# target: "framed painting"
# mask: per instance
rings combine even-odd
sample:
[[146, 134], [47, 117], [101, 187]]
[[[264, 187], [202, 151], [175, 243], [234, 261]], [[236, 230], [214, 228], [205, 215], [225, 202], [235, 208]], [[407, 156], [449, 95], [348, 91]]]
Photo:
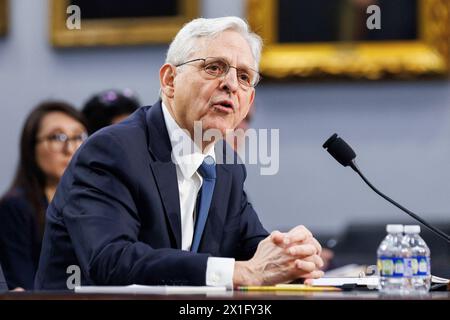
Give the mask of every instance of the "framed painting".
[[8, 0], [0, 0], [0, 36], [6, 35], [8, 28]]
[[[52, 46], [59, 47], [113, 46], [139, 45], [146, 44], [168, 43], [185, 23], [198, 16], [198, 0], [134, 0], [130, 1], [112, 0], [50, 0], [51, 26], [50, 34]], [[70, 17], [70, 10], [74, 5], [79, 11], [79, 29], [69, 28], [67, 24]]]
[[[390, 78], [415, 78], [423, 76], [433, 76], [448, 77], [450, 68], [450, 0], [299, 0], [295, 1], [283, 0], [247, 0], [248, 19], [253, 29], [263, 37], [265, 45], [261, 61], [261, 72], [268, 77], [277, 78], [299, 77], [303, 78], [316, 77], [336, 77], [373, 79]], [[379, 27], [369, 29], [369, 23], [372, 16], [368, 10], [374, 6], [379, 9]]]

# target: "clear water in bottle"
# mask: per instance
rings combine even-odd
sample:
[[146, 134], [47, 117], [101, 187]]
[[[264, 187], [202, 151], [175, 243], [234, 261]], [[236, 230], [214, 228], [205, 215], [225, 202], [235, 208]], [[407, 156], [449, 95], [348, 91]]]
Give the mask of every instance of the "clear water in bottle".
[[427, 293], [429, 290], [431, 285], [430, 250], [423, 239], [420, 236], [420, 226], [416, 225], [408, 225], [404, 227], [405, 236], [403, 240], [404, 247], [408, 247], [408, 253], [405, 257], [405, 273], [407, 281], [407, 287], [408, 293], [416, 294]]
[[405, 286], [403, 252], [403, 225], [387, 225], [386, 230], [388, 234], [383, 240], [379, 246], [377, 252], [377, 265], [379, 277], [379, 283], [378, 288], [381, 293], [394, 294], [403, 294]]

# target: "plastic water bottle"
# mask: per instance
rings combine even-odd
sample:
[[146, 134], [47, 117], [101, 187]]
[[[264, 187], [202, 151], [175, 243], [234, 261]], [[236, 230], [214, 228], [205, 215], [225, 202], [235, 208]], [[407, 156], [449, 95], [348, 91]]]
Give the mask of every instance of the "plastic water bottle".
[[427, 293], [429, 291], [431, 284], [431, 267], [430, 251], [424, 240], [420, 236], [420, 226], [416, 225], [408, 225], [404, 227], [405, 236], [403, 240], [404, 248], [407, 248], [408, 254], [405, 255], [405, 276], [407, 280], [406, 285], [408, 293], [415, 294]]
[[403, 250], [404, 244], [402, 243], [403, 237], [403, 225], [399, 225], [387, 225], [386, 230], [388, 234], [383, 240], [379, 246], [377, 252], [377, 265], [379, 277], [379, 283], [378, 288], [381, 293], [392, 294], [403, 294], [405, 287]]

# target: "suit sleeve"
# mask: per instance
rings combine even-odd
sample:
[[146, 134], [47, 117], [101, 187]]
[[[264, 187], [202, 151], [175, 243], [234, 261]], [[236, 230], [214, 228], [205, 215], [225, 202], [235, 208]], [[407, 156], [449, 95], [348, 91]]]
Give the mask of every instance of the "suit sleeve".
[[62, 211], [63, 220], [68, 230], [81, 269], [97, 284], [107, 285], [150, 284], [205, 285], [205, 277], [208, 255], [167, 248], [156, 249], [138, 240], [141, 221], [140, 216], [135, 204], [139, 195], [136, 174], [133, 170], [133, 150], [129, 147], [125, 148], [123, 142], [117, 137], [100, 133], [94, 136], [81, 148], [73, 163], [73, 180]]

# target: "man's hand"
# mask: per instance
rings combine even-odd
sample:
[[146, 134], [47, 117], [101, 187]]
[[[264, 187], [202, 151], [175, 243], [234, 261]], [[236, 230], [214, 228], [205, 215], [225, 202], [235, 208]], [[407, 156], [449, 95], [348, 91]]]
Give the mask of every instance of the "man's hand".
[[321, 258], [323, 262], [321, 269], [326, 270], [329, 266], [331, 264], [331, 260], [334, 258], [334, 254], [332, 250], [328, 249], [322, 249], [320, 243], [315, 239], [311, 233], [306, 227], [302, 226], [297, 226], [287, 233], [277, 232], [274, 238], [277, 244], [282, 245], [284, 242], [288, 244], [290, 243], [301, 242], [310, 243], [315, 245]]
[[[310, 257], [306, 257], [302, 260], [315, 262], [316, 266], [320, 269], [324, 269], [323, 253], [322, 248], [319, 242], [315, 239], [310, 231], [304, 226], [300, 225], [292, 229], [287, 233], [283, 233], [276, 231], [273, 237], [275, 243], [280, 246], [286, 247], [293, 251], [297, 249], [294, 248], [300, 244], [311, 244], [317, 249], [317, 253]], [[316, 273], [310, 275], [306, 274], [301, 277], [307, 279], [310, 278], [316, 278]], [[323, 272], [322, 272], [319, 277], [323, 276]]]
[[302, 225], [292, 228], [288, 233], [283, 233], [276, 231], [272, 232], [274, 243], [280, 246], [288, 247], [293, 246], [297, 244], [307, 243], [311, 244], [315, 246], [317, 250], [317, 254], [320, 255], [322, 251], [322, 248], [319, 242], [314, 238], [312, 234], [307, 228]]
[[253, 258], [248, 261], [236, 261], [233, 280], [235, 286], [242, 285], [270, 285], [289, 282], [299, 278], [304, 278], [308, 279], [321, 277], [324, 273], [319, 269], [324, 265], [320, 255], [322, 249], [319, 243], [312, 235], [310, 231], [303, 226], [298, 226], [286, 233], [275, 231], [268, 237], [260, 242]]

